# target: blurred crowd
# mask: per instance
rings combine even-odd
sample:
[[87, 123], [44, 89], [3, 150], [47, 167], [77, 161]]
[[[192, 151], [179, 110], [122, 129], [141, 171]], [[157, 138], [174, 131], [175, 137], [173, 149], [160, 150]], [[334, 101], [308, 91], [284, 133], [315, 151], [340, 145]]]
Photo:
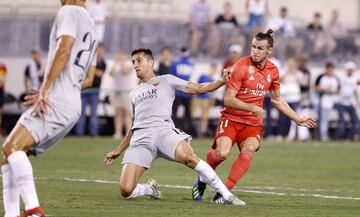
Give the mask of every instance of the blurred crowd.
[[[312, 22], [300, 29], [296, 28], [290, 18], [291, 12], [287, 7], [281, 7], [278, 14], [269, 15], [267, 0], [247, 0], [245, 6], [248, 19], [246, 23], [239, 23], [230, 2], [224, 2], [222, 14], [212, 15], [212, 6], [205, 0], [197, 0], [190, 6], [189, 31], [189, 43], [179, 48], [164, 46], [158, 56], [155, 68], [158, 75], [171, 74], [188, 81], [209, 82], [220, 77], [223, 69], [229, 67], [243, 56], [250, 54], [250, 39], [254, 33], [270, 28], [274, 30], [275, 48], [271, 61], [279, 67], [281, 75], [282, 95], [292, 108], [302, 115], [312, 115], [317, 119], [318, 128], [311, 131], [302, 127], [298, 127], [285, 116], [278, 114], [276, 109], [272, 109], [269, 96], [265, 96], [264, 107], [266, 113], [264, 120], [264, 137], [279, 140], [299, 140], [303, 141], [314, 139], [325, 141], [333, 139], [360, 140], [360, 134], [358, 116], [360, 109], [360, 98], [358, 97], [360, 78], [357, 74], [360, 46], [359, 38], [354, 37], [340, 21], [340, 14], [335, 8], [332, 12], [331, 19], [324, 23], [321, 12], [314, 13]], [[131, 104], [128, 97], [129, 92], [137, 85], [136, 75], [133, 69], [128, 51], [121, 49], [116, 54], [108, 53], [104, 44], [100, 43], [97, 55], [97, 68], [96, 77], [92, 88], [82, 93], [83, 108], [81, 117], [74, 129], [74, 134], [81, 136], [87, 134], [93, 136], [102, 135], [97, 110], [100, 104], [112, 105], [114, 111], [113, 122], [113, 138], [123, 138], [125, 133], [131, 126]], [[213, 136], [219, 112], [213, 113], [221, 108], [224, 89], [220, 89], [217, 93], [192, 96], [180, 92], [176, 94], [172, 113], [176, 126], [186, 132], [199, 137]], [[31, 60], [24, 70], [24, 94], [19, 97], [22, 101], [24, 96], [39, 88], [45, 71], [45, 66], [40, 49], [36, 48], [31, 51]], [[109, 14], [105, 6], [100, 0], [96, 0], [87, 7], [97, 26], [98, 40], [104, 43], [105, 25]], [[0, 107], [5, 101], [4, 82], [6, 78], [6, 63], [0, 63]], [[317, 56], [328, 61], [324, 64], [315, 63]], [[199, 60], [205, 66], [199, 71], [195, 70]], [[112, 81], [102, 85], [102, 80], [106, 76]], [[336, 49], [341, 55], [341, 60], [333, 54]], [[321, 70], [314, 71], [314, 66]], [[100, 91], [105, 95], [100, 98]]]

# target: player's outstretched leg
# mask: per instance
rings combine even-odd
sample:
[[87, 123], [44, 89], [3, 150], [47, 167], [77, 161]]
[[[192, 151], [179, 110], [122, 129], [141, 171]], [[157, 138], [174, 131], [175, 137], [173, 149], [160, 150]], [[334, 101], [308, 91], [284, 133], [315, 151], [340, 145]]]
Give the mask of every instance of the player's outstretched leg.
[[239, 205], [246, 205], [246, 203], [235, 196], [233, 195], [226, 199], [219, 193], [216, 193], [211, 202], [211, 203], [218, 204], [222, 204]]
[[219, 193], [223, 196], [225, 201], [229, 204], [238, 205], [245, 205], [237, 202], [240, 199], [234, 199], [236, 198], [226, 187], [220, 179], [212, 168], [204, 161], [200, 159], [194, 154], [192, 149], [187, 142], [183, 140], [177, 145], [175, 156], [175, 160], [184, 164], [190, 168], [194, 169], [198, 173], [200, 177], [203, 181], [211, 186], [215, 191]]

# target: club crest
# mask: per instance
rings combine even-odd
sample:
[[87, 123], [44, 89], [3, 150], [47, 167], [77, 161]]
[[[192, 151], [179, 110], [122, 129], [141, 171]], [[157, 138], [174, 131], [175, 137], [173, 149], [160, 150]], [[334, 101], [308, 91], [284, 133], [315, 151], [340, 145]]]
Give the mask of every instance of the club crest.
[[251, 65], [251, 66], [248, 67], [248, 70], [249, 74], [254, 74], [255, 72], [255, 67]]
[[152, 83], [154, 87], [155, 86], [159, 85], [160, 81], [156, 80], [155, 79]]

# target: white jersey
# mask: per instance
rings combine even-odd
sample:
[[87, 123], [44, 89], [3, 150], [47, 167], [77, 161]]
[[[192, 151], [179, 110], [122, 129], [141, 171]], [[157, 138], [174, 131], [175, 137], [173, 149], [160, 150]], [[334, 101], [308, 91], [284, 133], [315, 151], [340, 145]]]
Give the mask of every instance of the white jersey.
[[[94, 22], [84, 7], [69, 5], [65, 5], [60, 8], [54, 22], [50, 37], [49, 47], [48, 62], [47, 67], [51, 66], [51, 62], [54, 56], [57, 45], [57, 40], [63, 36], [72, 36], [75, 40], [69, 60], [64, 69], [55, 80], [49, 91], [49, 100], [50, 104], [59, 104], [62, 106], [75, 110], [80, 113], [81, 109], [81, 96], [80, 98], [81, 87], [89, 67], [89, 65], [96, 65], [96, 51], [97, 45]], [[47, 68], [45, 73], [49, 73], [49, 68]]]
[[183, 80], [179, 78], [169, 74], [166, 75], [158, 76], [151, 79], [145, 83], [141, 84], [132, 91], [129, 96], [130, 100], [133, 105], [134, 111], [134, 121], [132, 129], [138, 129], [158, 127], [160, 126], [164, 127], [168, 126], [174, 128], [174, 124], [171, 118], [172, 114], [172, 110], [173, 102], [175, 98], [175, 91], [185, 91], [185, 88], [188, 81]]

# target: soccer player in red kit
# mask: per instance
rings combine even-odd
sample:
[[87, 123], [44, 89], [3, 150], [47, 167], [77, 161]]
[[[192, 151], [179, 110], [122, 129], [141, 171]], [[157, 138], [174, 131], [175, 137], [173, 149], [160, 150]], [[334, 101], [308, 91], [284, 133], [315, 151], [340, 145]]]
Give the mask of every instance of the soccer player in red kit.
[[[228, 157], [235, 142], [240, 150], [240, 154], [233, 164], [229, 175], [225, 182], [226, 187], [231, 190], [241, 177], [244, 175], [251, 165], [253, 154], [259, 149], [263, 126], [262, 122], [264, 112], [263, 107], [264, 96], [269, 90], [272, 103], [277, 109], [299, 125], [313, 129], [316, 125], [314, 120], [309, 117], [302, 118], [280, 97], [280, 88], [279, 73], [278, 69], [268, 58], [272, 51], [274, 42], [272, 35], [273, 30], [269, 29], [266, 33], [261, 32], [257, 33], [252, 42], [251, 55], [243, 57], [232, 66], [233, 72], [232, 77], [230, 78], [224, 98], [224, 107], [221, 112], [221, 116], [212, 147], [207, 154], [206, 159], [207, 163], [215, 170], [218, 165]], [[192, 198], [197, 201], [201, 201], [206, 188], [206, 184], [199, 177], [192, 190]], [[223, 203], [222, 195], [216, 194], [211, 203]]]

